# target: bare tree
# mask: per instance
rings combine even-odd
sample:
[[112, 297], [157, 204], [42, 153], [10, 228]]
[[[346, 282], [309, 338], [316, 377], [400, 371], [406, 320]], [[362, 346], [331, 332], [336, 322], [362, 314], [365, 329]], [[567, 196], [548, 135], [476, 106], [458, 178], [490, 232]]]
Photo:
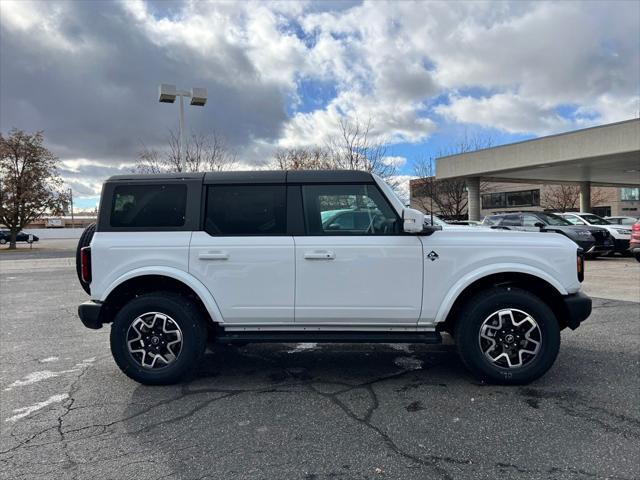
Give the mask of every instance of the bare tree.
[[[467, 215], [468, 194], [465, 179], [437, 179], [435, 175], [435, 157], [428, 157], [424, 156], [414, 161], [414, 175], [419, 179], [412, 181], [411, 203], [417, 208], [426, 212], [437, 213], [448, 219], [464, 219]], [[453, 142], [450, 146], [440, 150], [436, 157], [441, 157], [468, 152], [490, 147], [493, 143], [491, 137], [481, 136], [475, 136], [469, 137], [466, 133], [463, 137]], [[481, 183], [480, 190], [486, 191], [486, 183]]]
[[184, 159], [181, 159], [179, 134], [170, 129], [167, 140], [167, 148], [162, 151], [145, 147], [139, 154], [135, 169], [139, 173], [195, 172], [206, 171], [221, 171], [233, 169], [237, 162], [236, 157], [222, 137], [214, 132], [210, 135], [194, 134], [186, 138], [184, 149]]
[[543, 188], [540, 200], [541, 205], [544, 209], [562, 212], [573, 210], [577, 208], [579, 203], [579, 187], [575, 185], [563, 184], [557, 185], [550, 185]]
[[275, 154], [275, 160], [277, 168], [284, 170], [322, 170], [334, 168], [331, 156], [328, 150], [319, 147], [311, 148], [306, 148], [300, 147], [298, 148], [279, 149]]
[[[560, 184], [556, 185], [547, 185], [542, 190], [541, 199], [541, 205], [544, 209], [562, 212], [575, 210], [579, 207], [580, 189], [579, 185], [567, 184]], [[591, 189], [591, 205], [597, 205], [607, 202], [607, 195], [603, 189], [597, 187]]]
[[378, 175], [393, 187], [397, 186], [394, 177], [397, 173], [397, 167], [391, 162], [386, 162], [387, 147], [385, 143], [371, 140], [373, 125], [370, 119], [363, 123], [358, 120], [352, 121], [341, 119], [337, 126], [338, 133], [329, 138], [324, 146], [290, 148], [278, 150], [275, 155], [275, 166], [280, 169], [301, 170], [347, 169], [367, 171]]
[[387, 144], [382, 141], [375, 141], [371, 139], [373, 128], [372, 120], [369, 118], [364, 124], [356, 118], [353, 122], [343, 118], [338, 122], [339, 133], [327, 142], [327, 147], [337, 168], [368, 171], [377, 175], [389, 182], [397, 173], [397, 168], [392, 162], [384, 162], [387, 154]]
[[31, 134], [13, 128], [6, 137], [0, 133], [0, 221], [10, 229], [10, 249], [16, 249], [16, 236], [25, 226], [45, 213], [57, 215], [62, 214], [69, 202], [69, 194], [63, 190], [63, 183], [57, 171], [58, 158], [43, 145], [44, 137], [42, 131]]

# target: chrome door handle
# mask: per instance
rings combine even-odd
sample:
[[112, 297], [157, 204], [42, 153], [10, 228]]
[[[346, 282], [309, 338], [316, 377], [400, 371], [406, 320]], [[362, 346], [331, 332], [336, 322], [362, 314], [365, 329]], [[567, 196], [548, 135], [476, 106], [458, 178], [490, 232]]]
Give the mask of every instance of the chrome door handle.
[[335, 253], [332, 251], [314, 251], [310, 252], [305, 252], [304, 258], [308, 260], [331, 260], [335, 259]]
[[204, 253], [200, 253], [197, 257], [201, 260], [226, 260], [230, 257], [229, 256], [228, 252], [208, 252]]

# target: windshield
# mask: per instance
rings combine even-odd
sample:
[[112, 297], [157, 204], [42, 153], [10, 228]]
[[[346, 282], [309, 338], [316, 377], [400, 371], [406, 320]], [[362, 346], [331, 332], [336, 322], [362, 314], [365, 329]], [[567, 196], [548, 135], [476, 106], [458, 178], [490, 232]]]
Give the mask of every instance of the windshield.
[[565, 219], [557, 215], [550, 213], [536, 213], [542, 219], [549, 225], [559, 226], [563, 226], [572, 225], [572, 223]]
[[592, 214], [585, 214], [579, 216], [589, 223], [593, 225], [610, 225], [612, 224], [608, 221], [596, 215]]
[[[447, 223], [435, 215], [433, 215], [433, 225], [440, 226], [444, 226], [448, 225]], [[432, 215], [428, 213], [425, 213], [425, 217], [424, 222], [427, 225], [432, 225], [431, 221]]]

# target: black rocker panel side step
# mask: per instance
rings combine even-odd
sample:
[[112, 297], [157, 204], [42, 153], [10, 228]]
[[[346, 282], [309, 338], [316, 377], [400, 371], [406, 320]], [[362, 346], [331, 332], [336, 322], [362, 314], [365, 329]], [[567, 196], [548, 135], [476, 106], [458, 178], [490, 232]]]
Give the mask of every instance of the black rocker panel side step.
[[336, 331], [258, 331], [227, 332], [223, 331], [214, 337], [217, 343], [297, 343], [304, 342], [327, 343], [414, 343], [440, 344], [442, 340], [440, 332], [358, 332]]

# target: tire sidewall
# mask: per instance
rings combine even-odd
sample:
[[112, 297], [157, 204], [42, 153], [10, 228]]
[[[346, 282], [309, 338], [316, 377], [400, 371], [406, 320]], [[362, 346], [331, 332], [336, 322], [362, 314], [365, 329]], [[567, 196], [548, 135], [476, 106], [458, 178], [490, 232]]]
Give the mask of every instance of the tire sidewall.
[[[558, 354], [560, 342], [560, 330], [557, 319], [549, 307], [539, 298], [527, 292], [518, 289], [506, 287], [491, 293], [474, 297], [465, 310], [456, 330], [456, 340], [460, 354], [468, 368], [475, 374], [481, 378], [495, 383], [510, 384], [525, 384], [540, 377], [552, 366]], [[505, 368], [495, 365], [486, 358], [479, 345], [479, 336], [480, 328], [485, 319], [497, 311], [506, 308], [518, 309], [532, 316], [539, 326], [542, 337], [541, 349], [533, 360], [522, 367], [514, 368]]]
[[[176, 383], [193, 371], [204, 351], [206, 332], [195, 308], [190, 302], [176, 295], [167, 294], [143, 295], [129, 302], [117, 314], [112, 325], [110, 338], [112, 354], [116, 362], [122, 371], [131, 378], [141, 383], [151, 385], [158, 385]], [[138, 316], [150, 312], [157, 312], [165, 314], [172, 318], [182, 331], [183, 343], [179, 354], [175, 361], [165, 367], [157, 369], [145, 368], [138, 364], [128, 350], [127, 343], [127, 334], [129, 327]]]

